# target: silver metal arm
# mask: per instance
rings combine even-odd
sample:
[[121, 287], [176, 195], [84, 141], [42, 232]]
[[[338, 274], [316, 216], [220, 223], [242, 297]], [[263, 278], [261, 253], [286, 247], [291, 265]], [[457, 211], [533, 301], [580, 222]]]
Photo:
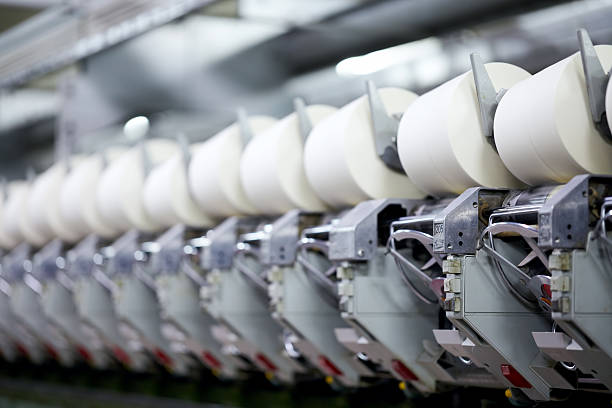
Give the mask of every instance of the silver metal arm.
[[607, 123], [605, 104], [605, 97], [609, 80], [609, 73], [606, 73], [597, 54], [587, 30], [583, 28], [577, 31], [581, 58], [584, 74], [592, 119], [595, 124], [597, 129], [602, 136], [608, 143], [612, 143], [612, 136]]
[[305, 252], [309, 250], [317, 250], [327, 256], [329, 252], [329, 248], [327, 242], [311, 238], [303, 238], [297, 243], [298, 254], [296, 259], [325, 289], [330, 294], [334, 300], [337, 300], [338, 296], [336, 284], [330, 277], [336, 270], [336, 265], [332, 264], [325, 272], [321, 270], [307, 259]]
[[243, 150], [249, 142], [253, 139], [254, 133], [251, 128], [246, 110], [243, 108], [239, 108], [237, 111], [237, 115], [239, 128], [242, 141]]
[[403, 173], [404, 171], [400, 161], [397, 149], [397, 133], [399, 126], [399, 120], [388, 114], [383, 102], [372, 80], [370, 80], [366, 83], [369, 103], [374, 134], [374, 138], [377, 154], [390, 169], [397, 172]]
[[481, 121], [481, 127], [483, 134], [489, 143], [495, 148], [493, 130], [494, 118], [497, 107], [506, 90], [502, 89], [497, 92], [483, 62], [478, 53], [471, 53], [470, 59], [480, 111]]
[[305, 142], [313, 127], [312, 123], [308, 115], [306, 108], [306, 104], [302, 98], [295, 98], [293, 101], [295, 111], [297, 115], [298, 122], [300, 134], [304, 142]]

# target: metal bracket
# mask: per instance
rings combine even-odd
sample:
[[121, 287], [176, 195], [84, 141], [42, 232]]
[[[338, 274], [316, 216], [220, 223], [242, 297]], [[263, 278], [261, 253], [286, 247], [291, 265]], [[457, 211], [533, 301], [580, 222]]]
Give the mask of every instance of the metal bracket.
[[293, 101], [295, 111], [297, 116], [299, 129], [302, 140], [305, 142], [313, 127], [312, 123], [306, 109], [305, 101], [301, 98], [295, 98]]
[[188, 169], [191, 158], [191, 153], [189, 147], [189, 143], [184, 133], [178, 133], [175, 138], [177, 142], [185, 164], [185, 168]]
[[3, 176], [0, 180], [0, 185], [1, 199], [4, 203], [8, 198], [8, 182], [6, 178], [4, 177]]
[[46, 245], [35, 254], [32, 259], [33, 261], [33, 269], [32, 274], [38, 279], [42, 281], [55, 277], [58, 269], [58, 260], [61, 256], [63, 248], [62, 240], [56, 239]]
[[208, 231], [206, 235], [207, 241], [207, 245], [202, 246], [201, 265], [202, 269], [209, 271], [213, 269], [228, 269], [232, 267], [236, 246], [241, 230], [253, 230], [262, 220], [257, 217], [247, 217], [243, 218], [237, 217], [230, 217], [213, 229]]
[[607, 122], [605, 104], [605, 97], [609, 80], [609, 73], [606, 73], [598, 57], [590, 37], [586, 29], [582, 28], [577, 31], [582, 64], [583, 68], [592, 119], [597, 130], [607, 143], [612, 143], [612, 135]]
[[143, 140], [139, 142], [139, 145], [140, 151], [142, 158], [142, 165], [145, 177], [149, 174], [153, 167], [151, 159], [145, 144], [145, 140]]
[[82, 240], [72, 249], [68, 253], [68, 258], [70, 265], [69, 269], [73, 277], [82, 276], [87, 276], [91, 275], [94, 265], [94, 257], [98, 250], [98, 246], [101, 241], [97, 235], [91, 234]]
[[138, 239], [139, 241], [140, 233], [136, 230], [130, 230], [122, 235], [115, 241], [111, 244], [113, 255], [109, 260], [109, 268], [108, 273], [110, 276], [117, 275], [126, 275], [131, 273], [135, 263], [134, 254], [139, 248]]
[[590, 205], [597, 205], [597, 201], [590, 203], [598, 197], [605, 197], [612, 188], [612, 177], [608, 176], [578, 175], [573, 178], [552, 195], [543, 205], [538, 214], [539, 233], [538, 242], [539, 246], [546, 249], [557, 248], [566, 249], [585, 248], [590, 230], [589, 222], [594, 221], [590, 219]]
[[501, 89], [497, 92], [482, 60], [478, 53], [471, 53], [470, 59], [472, 70], [480, 111], [482, 132], [490, 145], [497, 151], [493, 134], [494, 120], [495, 113], [499, 103], [507, 89]]
[[376, 199], [362, 202], [340, 217], [337, 223], [333, 224], [329, 234], [329, 259], [333, 261], [365, 261], [370, 259], [374, 256], [376, 249], [379, 245], [385, 246], [386, 240], [379, 242], [381, 229], [390, 233], [390, 221], [407, 216], [414, 207], [420, 203], [416, 200], [402, 199]]
[[482, 213], [485, 209], [490, 210], [501, 207], [508, 190], [474, 187], [468, 189], [455, 199], [441, 212], [435, 216], [433, 224], [433, 234], [434, 238], [433, 245], [435, 253], [444, 254], [475, 254], [480, 234], [485, 225]]
[[403, 174], [404, 171], [400, 161], [397, 149], [397, 133], [399, 126], [399, 119], [389, 115], [377, 90], [373, 82], [369, 79], [366, 83], [373, 128], [376, 151], [378, 155], [388, 168], [392, 170]]
[[290, 265], [295, 262], [296, 252], [295, 244], [299, 239], [299, 232], [300, 210], [292, 210], [270, 224], [264, 227], [264, 234], [260, 243], [261, 249], [261, 262], [265, 265]]
[[184, 255], [185, 238], [186, 227], [182, 224], [177, 224], [162, 234], [156, 241], [159, 246], [159, 251], [151, 256], [151, 266], [155, 273], [171, 274], [175, 274], [179, 272]]
[[36, 173], [33, 167], [29, 166], [28, 166], [26, 170], [26, 179], [27, 183], [31, 185], [34, 181], [36, 178]]
[[102, 169], [105, 170], [108, 166], [110, 162], [109, 157], [108, 159], [108, 154], [106, 150], [103, 150], [99, 153], [101, 158]]
[[31, 246], [24, 242], [19, 245], [7, 254], [4, 255], [2, 261], [2, 275], [10, 284], [21, 279], [26, 271], [26, 263], [30, 262], [29, 258], [31, 254]]
[[244, 149], [247, 145], [254, 137], [254, 133], [251, 127], [249, 122], [247, 113], [244, 108], [238, 108], [237, 111], [238, 124], [241, 138], [242, 142], [242, 148]]
[[[189, 167], [192, 156], [191, 153], [188, 140], [184, 133], [178, 133], [175, 137], [179, 146], [180, 151], [183, 159], [183, 162], [186, 178], [189, 173]], [[189, 197], [193, 200], [196, 198], [192, 191], [190, 183], [186, 182], [187, 190]]]

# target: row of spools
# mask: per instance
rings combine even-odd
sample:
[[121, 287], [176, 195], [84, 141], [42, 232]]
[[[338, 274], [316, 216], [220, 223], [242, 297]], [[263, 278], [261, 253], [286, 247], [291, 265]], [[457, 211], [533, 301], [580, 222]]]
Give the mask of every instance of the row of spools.
[[[586, 173], [612, 174], [612, 145], [598, 130], [592, 119], [580, 53], [576, 53], [532, 76], [522, 68], [504, 63], [486, 63], [486, 70], [496, 92], [505, 89], [494, 116], [492, 141], [484, 135], [480, 106], [472, 72], [461, 75], [420, 96], [400, 88], [382, 88], [377, 91], [388, 117], [401, 117], [397, 134], [397, 150], [403, 171], [389, 167], [378, 155], [368, 95], [364, 95], [339, 109], [323, 105], [305, 106], [309, 129], [304, 131], [304, 118], [296, 112], [280, 120], [262, 116], [251, 116], [241, 123], [235, 123], [204, 142], [186, 146], [169, 139], [148, 139], [131, 148], [115, 147], [93, 155], [76, 155], [57, 163], [31, 181], [16, 181], [8, 184], [0, 213], [0, 245], [8, 250], [25, 241], [38, 248], [56, 237], [68, 243], [74, 243], [91, 233], [111, 239], [132, 228], [147, 232], [158, 232], [178, 223], [200, 228], [212, 227], [223, 217], [240, 214], [280, 214], [294, 208], [310, 211], [323, 211], [350, 206], [365, 200], [385, 197], [418, 198], [428, 195], [441, 196], [456, 195], [471, 186], [520, 188], [524, 186], [567, 182], [574, 175]], [[601, 45], [594, 47], [605, 71], [612, 65], [612, 46]], [[606, 108], [612, 110], [612, 93], [608, 87]]]

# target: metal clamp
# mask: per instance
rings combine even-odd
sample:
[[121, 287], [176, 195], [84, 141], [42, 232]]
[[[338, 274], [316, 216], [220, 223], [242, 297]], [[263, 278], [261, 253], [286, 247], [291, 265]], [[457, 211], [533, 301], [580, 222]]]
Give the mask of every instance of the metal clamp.
[[145, 178], [146, 178], [152, 169], [153, 168], [153, 164], [149, 153], [144, 140], [143, 140], [139, 142], [139, 146], [142, 159], [142, 167]]
[[483, 135], [491, 146], [497, 151], [494, 138], [494, 118], [498, 105], [507, 89], [502, 89], [496, 91], [493, 83], [479, 54], [477, 53], [471, 53], [470, 59], [476, 91], [477, 99], [479, 104], [481, 121], [481, 127]]
[[191, 153], [189, 147], [189, 143], [187, 138], [184, 133], [180, 132], [175, 137], [179, 147], [184, 163], [186, 171], [189, 167], [189, 164], [191, 160]]
[[5, 176], [0, 179], [0, 193], [1, 201], [5, 203], [8, 198], [8, 182]]
[[294, 98], [293, 103], [294, 107], [297, 117], [298, 121], [299, 131], [303, 141], [305, 142], [308, 136], [312, 130], [313, 126], [307, 111], [305, 101], [301, 98]]
[[367, 93], [372, 121], [375, 145], [377, 154], [389, 169], [403, 174], [404, 171], [400, 161], [397, 149], [397, 133], [399, 126], [399, 119], [391, 115], [389, 115], [379, 94], [373, 82], [370, 80], [366, 82], [367, 88]]
[[582, 63], [592, 119], [598, 132], [606, 142], [612, 144], [612, 135], [609, 127], [607, 121], [605, 105], [605, 97], [609, 79], [609, 73], [606, 73], [598, 56], [588, 33], [583, 27], [577, 31], [579, 45], [581, 58]]
[[241, 138], [242, 142], [242, 148], [244, 149], [247, 145], [254, 137], [254, 133], [249, 122], [248, 115], [244, 108], [237, 108], [237, 119]]

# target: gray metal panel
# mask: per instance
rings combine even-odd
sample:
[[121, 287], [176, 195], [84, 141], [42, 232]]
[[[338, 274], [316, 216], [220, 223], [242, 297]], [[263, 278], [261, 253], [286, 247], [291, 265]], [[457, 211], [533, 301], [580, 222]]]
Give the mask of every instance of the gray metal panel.
[[380, 226], [378, 224], [378, 215], [389, 206], [398, 205], [402, 207], [406, 212], [404, 216], [419, 202], [415, 200], [401, 199], [381, 199], [362, 202], [347, 212], [331, 230], [329, 238], [330, 245], [329, 260], [366, 260], [371, 259], [380, 243], [378, 241], [378, 234]]

